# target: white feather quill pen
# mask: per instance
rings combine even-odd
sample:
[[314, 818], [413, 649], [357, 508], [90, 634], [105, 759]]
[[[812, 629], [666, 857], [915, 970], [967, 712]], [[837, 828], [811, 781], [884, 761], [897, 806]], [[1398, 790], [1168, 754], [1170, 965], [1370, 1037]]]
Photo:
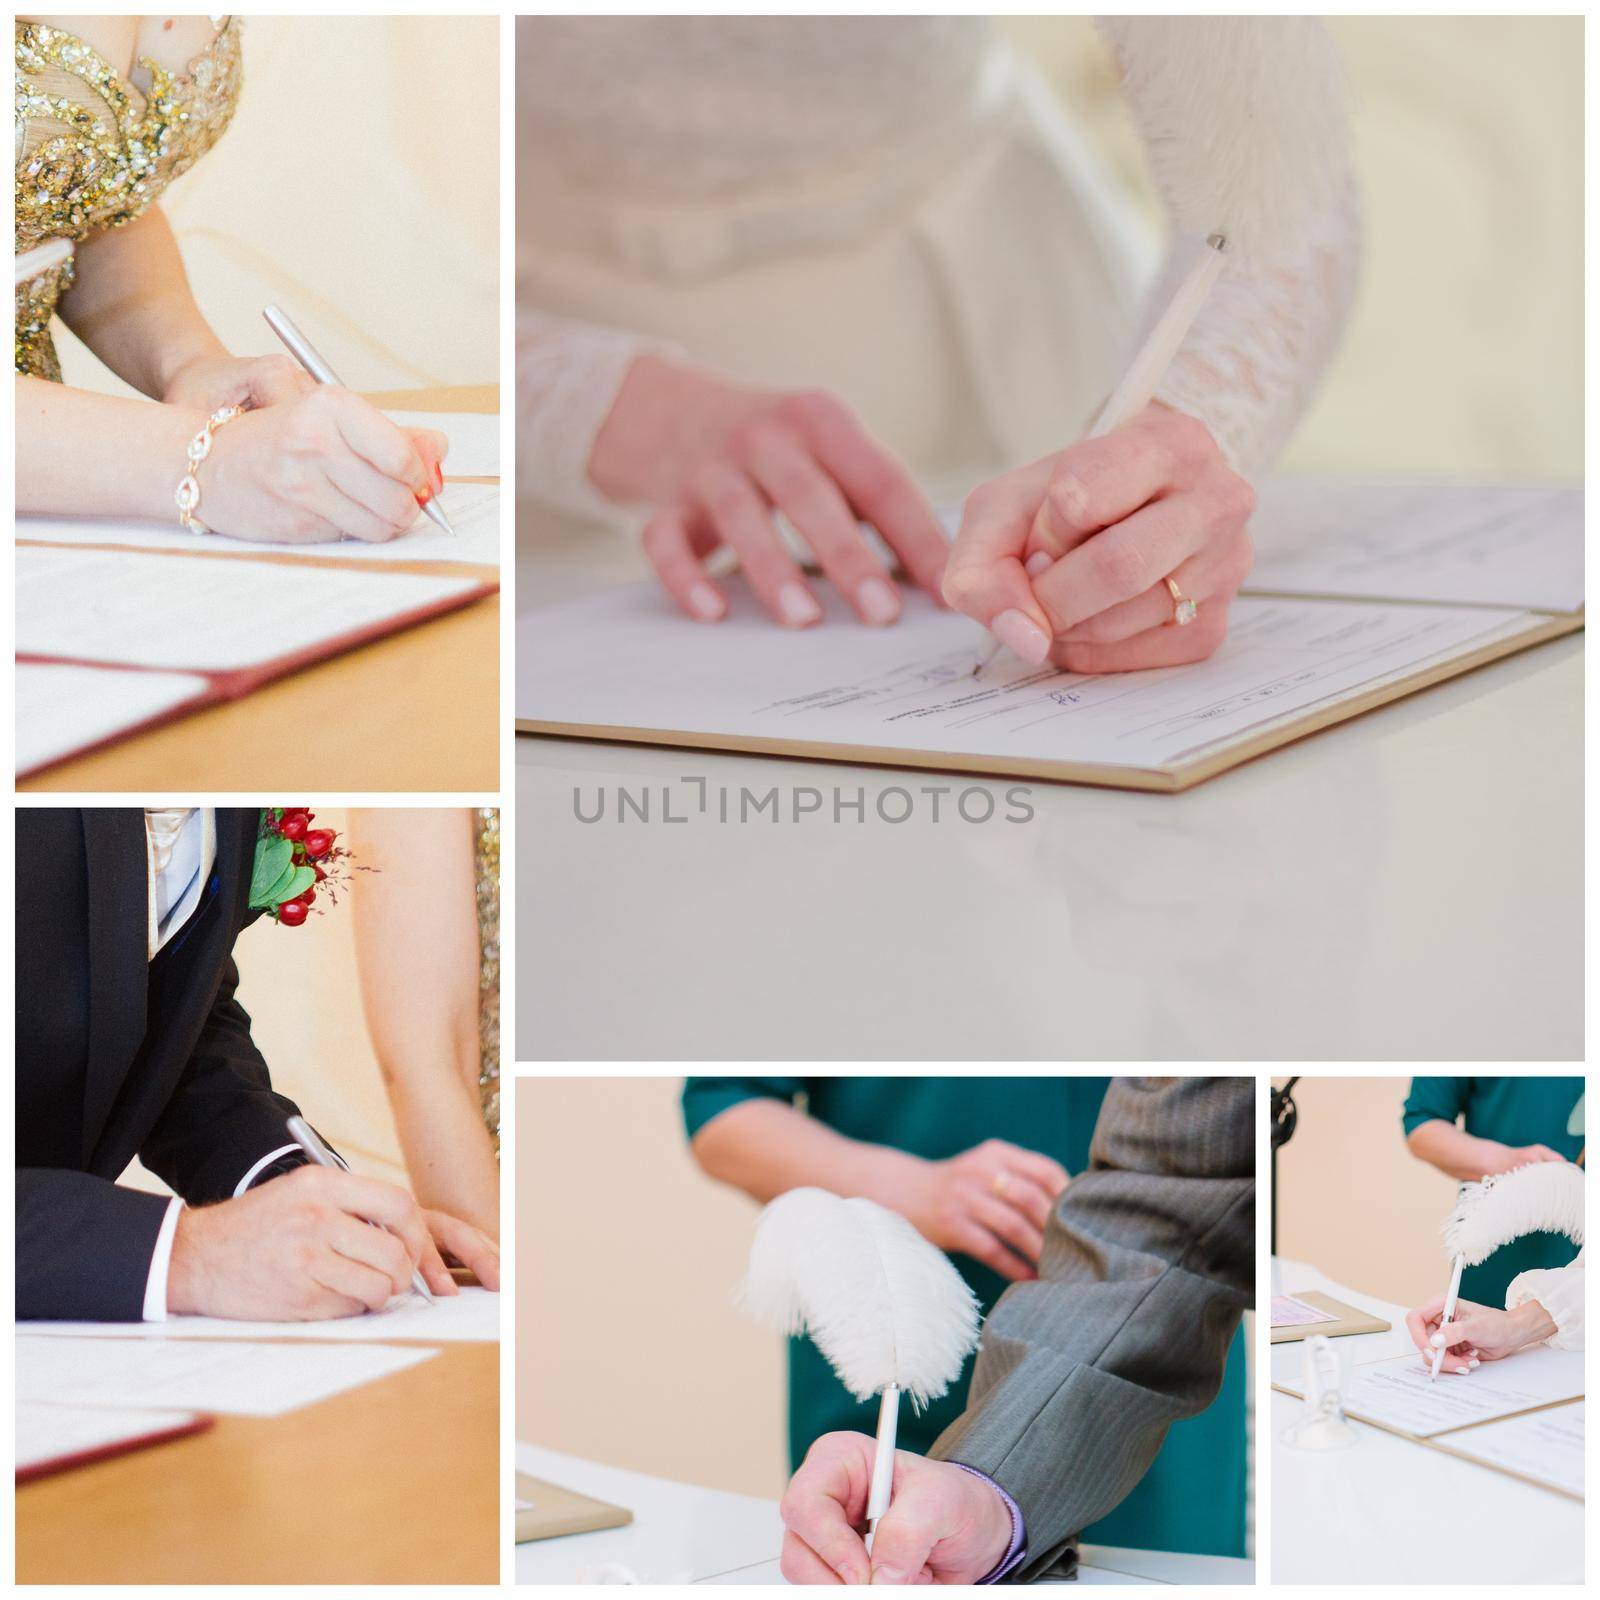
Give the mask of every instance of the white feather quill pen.
[[974, 1295], [946, 1257], [899, 1215], [865, 1199], [845, 1199], [816, 1188], [800, 1188], [781, 1195], [765, 1208], [759, 1219], [739, 1303], [756, 1320], [785, 1334], [809, 1334], [850, 1393], [860, 1400], [882, 1396], [867, 1518], [873, 1527], [890, 1502], [900, 1394], [908, 1395], [916, 1409], [945, 1393], [978, 1339], [979, 1309]]
[[[1463, 1186], [1442, 1229], [1447, 1257], [1452, 1259], [1452, 1274], [1443, 1314], [1444, 1324], [1453, 1320], [1464, 1266], [1482, 1264], [1496, 1249], [1528, 1233], [1546, 1231], [1564, 1234], [1581, 1247], [1584, 1240], [1584, 1169], [1567, 1162], [1537, 1162]], [[1443, 1343], [1434, 1350], [1430, 1377], [1436, 1379], [1443, 1360]]]

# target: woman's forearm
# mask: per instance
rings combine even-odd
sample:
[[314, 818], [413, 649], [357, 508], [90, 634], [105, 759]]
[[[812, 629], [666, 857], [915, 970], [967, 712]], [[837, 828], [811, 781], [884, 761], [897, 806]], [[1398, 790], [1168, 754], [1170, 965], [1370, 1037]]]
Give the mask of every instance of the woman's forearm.
[[97, 394], [32, 377], [18, 377], [16, 383], [15, 491], [17, 512], [121, 516], [177, 521], [174, 492], [187, 470], [186, 446], [205, 423], [205, 414], [177, 407]]
[[472, 812], [426, 810], [360, 809], [352, 815], [348, 839], [358, 871], [352, 905], [362, 997], [370, 1035], [388, 1093], [408, 1172], [420, 1203], [456, 1215], [498, 1239], [498, 1167], [479, 1104], [478, 980], [479, 934], [476, 913]]
[[176, 374], [191, 361], [228, 354], [194, 300], [171, 227], [158, 205], [152, 205], [135, 222], [94, 235], [77, 246], [75, 286], [61, 301], [61, 318], [95, 355], [132, 386], [154, 399], [163, 398]]
[[1453, 1123], [1437, 1119], [1420, 1124], [1408, 1137], [1407, 1142], [1412, 1153], [1451, 1177], [1464, 1182], [1474, 1182], [1503, 1168], [1506, 1149], [1501, 1143], [1472, 1136]]
[[921, 1166], [920, 1158], [895, 1150], [846, 1138], [790, 1105], [764, 1099], [743, 1101], [716, 1116], [696, 1133], [690, 1150], [706, 1174], [741, 1190], [763, 1203], [790, 1189], [805, 1186], [819, 1187], [846, 1197], [865, 1197], [890, 1205], [896, 1172]]

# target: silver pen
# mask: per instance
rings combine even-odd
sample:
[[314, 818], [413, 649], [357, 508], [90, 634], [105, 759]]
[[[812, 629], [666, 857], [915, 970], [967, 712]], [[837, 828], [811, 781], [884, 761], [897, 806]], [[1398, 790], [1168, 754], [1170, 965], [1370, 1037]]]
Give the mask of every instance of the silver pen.
[[[342, 386], [341, 381], [287, 314], [275, 305], [267, 305], [263, 311], [264, 319], [292, 356], [317, 384]], [[422, 511], [442, 530], [454, 537], [456, 532], [436, 500], [431, 498], [421, 502]]]
[[[289, 1135], [300, 1147], [312, 1163], [321, 1166], [345, 1171], [342, 1165], [303, 1117], [297, 1115], [289, 1118], [286, 1125]], [[428, 1303], [433, 1303], [434, 1297], [418, 1268], [412, 1268], [411, 1286]], [[381, 1227], [379, 1223], [366, 1219], [370, 1226]]]

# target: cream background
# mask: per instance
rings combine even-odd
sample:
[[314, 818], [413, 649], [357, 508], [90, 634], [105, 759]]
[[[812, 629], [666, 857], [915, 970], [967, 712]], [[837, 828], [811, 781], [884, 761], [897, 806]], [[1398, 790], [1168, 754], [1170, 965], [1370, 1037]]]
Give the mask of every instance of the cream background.
[[1300, 1114], [1297, 1132], [1278, 1158], [1278, 1251], [1281, 1256], [1314, 1264], [1338, 1282], [1411, 1307], [1447, 1287], [1449, 1274], [1438, 1231], [1453, 1204], [1457, 1183], [1408, 1153], [1399, 1120], [1410, 1077], [1304, 1077], [1293, 1091]]
[[[162, 203], [176, 232], [200, 307], [236, 354], [276, 353], [281, 348], [259, 316], [264, 303], [279, 301], [349, 386], [364, 390], [493, 382], [498, 378], [499, 23], [496, 17], [300, 17], [246, 17], [244, 24], [244, 89], [234, 121], [215, 149], [167, 191]], [[123, 394], [129, 392], [58, 324], [58, 340], [66, 382]]]
[[[1366, 202], [1366, 256], [1356, 312], [1333, 372], [1281, 464], [1298, 469], [1580, 478], [1583, 470], [1583, 18], [1573, 17], [1368, 16], [1328, 19], [1350, 74], [1358, 177]], [[1139, 144], [1117, 93], [1113, 65], [1087, 18], [1034, 17], [1004, 24], [1040, 62], [1071, 112], [1110, 154], [1129, 191], [1152, 209]]]
[[732, 1295], [745, 1267], [758, 1208], [752, 1200], [704, 1176], [688, 1154], [679, 1109], [679, 1078], [525, 1078], [516, 1083], [516, 1435], [520, 1440], [683, 1482], [777, 1499], [787, 1482], [785, 1341], [758, 1328], [732, 1307]]
[[[340, 902], [293, 930], [262, 917], [243, 932], [234, 949], [241, 977], [238, 998], [252, 1019], [252, 1034], [271, 1070], [274, 1087], [292, 1099], [355, 1170], [396, 1183], [406, 1182], [394, 1124], [362, 1012], [349, 900], [341, 893]], [[349, 815], [344, 809], [315, 807], [316, 824], [345, 833]], [[136, 1166], [122, 1181], [165, 1192], [160, 1181]]]

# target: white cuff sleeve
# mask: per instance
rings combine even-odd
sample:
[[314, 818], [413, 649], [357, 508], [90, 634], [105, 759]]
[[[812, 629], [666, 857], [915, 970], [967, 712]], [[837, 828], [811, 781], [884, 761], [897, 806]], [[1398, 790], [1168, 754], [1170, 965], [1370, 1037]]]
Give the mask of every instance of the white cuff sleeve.
[[1584, 1345], [1584, 1299], [1585, 1267], [1581, 1253], [1572, 1264], [1562, 1268], [1530, 1270], [1517, 1276], [1507, 1289], [1506, 1310], [1513, 1310], [1530, 1301], [1538, 1301], [1556, 1325], [1557, 1332], [1546, 1341], [1553, 1347], [1580, 1351]]
[[143, 1307], [143, 1320], [147, 1322], [165, 1321], [168, 1315], [167, 1294], [170, 1264], [178, 1218], [185, 1202], [179, 1197], [174, 1196], [169, 1204], [157, 1238], [149, 1269]]
[[247, 1171], [234, 1190], [233, 1197], [237, 1198], [245, 1193], [264, 1169], [286, 1155], [298, 1152], [301, 1147], [293, 1142], [270, 1152], [259, 1160]]

